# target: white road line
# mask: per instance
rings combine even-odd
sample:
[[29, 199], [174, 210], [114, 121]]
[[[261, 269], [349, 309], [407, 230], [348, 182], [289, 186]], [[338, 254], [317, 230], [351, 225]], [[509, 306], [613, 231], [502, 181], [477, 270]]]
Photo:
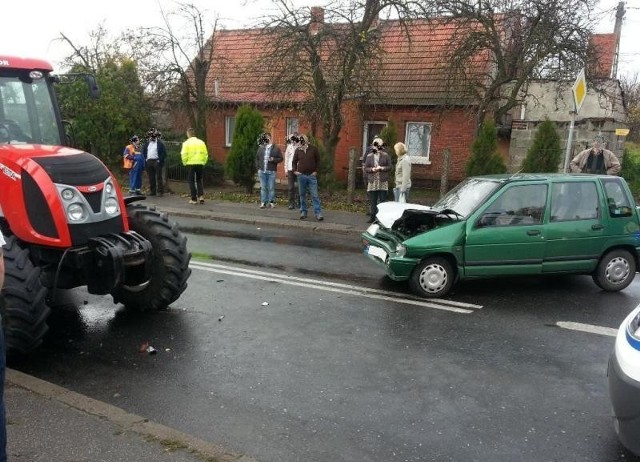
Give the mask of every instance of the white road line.
[[566, 329], [588, 333], [609, 336], [616, 337], [617, 335], [618, 329], [586, 324], [574, 322], [560, 321], [555, 324], [559, 327]]
[[[270, 274], [272, 276], [282, 278], [288, 280], [293, 280], [317, 285], [321, 285], [341, 288], [374, 294], [396, 297], [399, 295], [394, 292], [339, 283], [326, 281], [318, 281], [318, 280], [287, 275]], [[264, 276], [264, 271], [253, 270], [239, 267], [196, 261], [190, 263], [212, 268], [216, 268]], [[432, 300], [438, 304], [442, 304], [461, 308], [472, 309], [482, 309], [482, 305], [473, 304], [442, 299]], [[423, 300], [415, 297], [404, 297], [418, 301]]]
[[390, 301], [396, 303], [406, 304], [447, 311], [462, 314], [469, 314], [474, 312], [472, 310], [443, 304], [438, 304], [435, 300], [431, 302], [404, 298], [400, 295], [390, 292], [386, 292], [391, 295], [372, 293], [373, 289], [369, 289], [360, 287], [301, 278], [295, 277], [272, 275], [267, 275], [263, 272], [242, 269], [228, 266], [196, 262], [192, 261], [189, 266], [192, 268], [215, 273], [226, 274], [272, 282], [276, 282], [284, 284], [332, 292], [359, 296], [373, 299]]

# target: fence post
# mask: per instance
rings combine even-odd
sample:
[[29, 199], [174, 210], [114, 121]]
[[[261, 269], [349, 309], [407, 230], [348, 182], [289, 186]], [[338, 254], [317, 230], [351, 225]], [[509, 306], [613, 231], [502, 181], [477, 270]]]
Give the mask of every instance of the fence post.
[[440, 197], [444, 196], [448, 190], [448, 184], [450, 164], [450, 151], [448, 148], [443, 150], [443, 161], [441, 177], [440, 188]]
[[349, 151], [348, 175], [347, 204], [353, 204], [355, 186], [356, 174], [356, 149], [352, 147]]

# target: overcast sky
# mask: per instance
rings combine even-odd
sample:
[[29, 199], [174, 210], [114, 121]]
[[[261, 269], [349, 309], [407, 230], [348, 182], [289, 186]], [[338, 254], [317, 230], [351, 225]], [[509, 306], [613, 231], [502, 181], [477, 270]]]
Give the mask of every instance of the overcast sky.
[[[159, 4], [166, 10], [173, 10], [178, 4], [171, 0], [114, 0], [91, 2], [81, 2], [42, 0], [23, 2], [16, 0], [3, 0], [1, 9], [2, 23], [0, 27], [0, 54], [34, 57], [48, 59], [55, 67], [70, 51], [68, 45], [55, 40], [62, 32], [77, 44], [88, 44], [88, 32], [95, 29], [101, 23], [115, 35], [123, 29], [162, 24]], [[273, 10], [272, 0], [186, 0], [181, 3], [192, 3], [202, 11], [218, 17], [222, 26], [228, 30], [250, 26], [261, 16]], [[627, 75], [640, 74], [640, 0], [626, 0], [627, 11], [622, 31], [619, 73]], [[604, 14], [596, 32], [613, 32], [617, 0], [600, 0], [600, 9]], [[296, 6], [324, 6], [329, 0], [292, 0]]]

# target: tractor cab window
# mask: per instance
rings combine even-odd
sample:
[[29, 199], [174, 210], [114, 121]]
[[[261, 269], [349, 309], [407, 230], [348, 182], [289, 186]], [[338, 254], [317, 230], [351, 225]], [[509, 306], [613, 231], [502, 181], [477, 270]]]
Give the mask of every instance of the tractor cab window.
[[17, 71], [0, 73], [0, 143], [21, 144], [31, 143], [53, 145], [61, 145], [60, 137], [53, 104], [51, 90], [45, 77], [31, 78], [26, 71]]

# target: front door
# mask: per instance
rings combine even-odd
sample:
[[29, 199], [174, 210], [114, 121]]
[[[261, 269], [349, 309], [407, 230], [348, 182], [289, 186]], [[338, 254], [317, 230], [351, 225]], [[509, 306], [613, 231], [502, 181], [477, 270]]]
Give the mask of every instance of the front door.
[[546, 184], [515, 184], [504, 188], [492, 203], [483, 209], [479, 210], [467, 224], [467, 236], [464, 251], [464, 276], [483, 276], [537, 274], [541, 272], [545, 248], [545, 240], [543, 230], [543, 224], [548, 188]]

